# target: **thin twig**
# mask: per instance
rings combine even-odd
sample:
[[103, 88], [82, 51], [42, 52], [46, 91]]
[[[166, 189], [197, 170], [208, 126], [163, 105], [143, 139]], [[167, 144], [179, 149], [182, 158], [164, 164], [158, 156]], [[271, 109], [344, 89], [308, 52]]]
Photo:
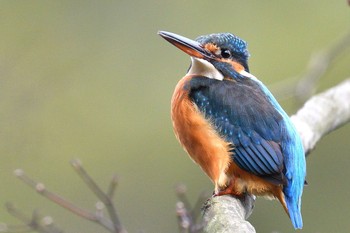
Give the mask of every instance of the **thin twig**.
[[[48, 190], [43, 183], [38, 182], [26, 175], [22, 169], [15, 169], [14, 173], [19, 179], [30, 187], [36, 190], [37, 192], [51, 201], [66, 209], [80, 217], [98, 223], [111, 232], [120, 233], [128, 233], [121, 224], [113, 203], [111, 199], [114, 195], [118, 182], [117, 176], [113, 176], [108, 189], [107, 193], [105, 193], [100, 189], [96, 183], [89, 175], [82, 166], [80, 160], [74, 160], [70, 162], [72, 165], [83, 180], [88, 186], [97, 196], [102, 201], [96, 202], [96, 211], [94, 212], [89, 211], [77, 206], [55, 193]], [[10, 228], [6, 225], [2, 225], [4, 230], [1, 232], [16, 232], [16, 230], [22, 230], [26, 231], [29, 229], [35, 230], [40, 232], [59, 233], [64, 232], [54, 225], [51, 217], [45, 217], [43, 220], [43, 225], [38, 224], [36, 211], [33, 212], [33, 217], [31, 220], [12, 206], [13, 205], [8, 205], [8, 212], [27, 225], [29, 227], [25, 228], [21, 225]], [[103, 212], [105, 205], [111, 219], [104, 217]]]
[[[179, 200], [184, 204], [184, 208], [188, 209], [186, 210], [191, 210], [192, 208], [192, 206], [186, 195], [187, 189], [186, 185], [182, 184], [178, 184], [175, 189], [175, 192]], [[192, 218], [192, 216], [190, 213], [190, 217]]]
[[68, 201], [56, 194], [46, 189], [43, 183], [41, 183], [37, 182], [26, 175], [23, 170], [19, 169], [16, 169], [15, 172], [16, 176], [22, 181], [29, 186], [37, 191], [38, 193], [47, 198], [51, 201], [65, 208], [75, 214], [81, 217], [91, 221], [97, 221], [97, 220], [93, 213], [90, 212], [79, 207]]
[[23, 170], [19, 169], [15, 169], [15, 175], [22, 181], [29, 186], [37, 191], [38, 193], [47, 198], [51, 201], [66, 209], [80, 217], [100, 224], [102, 226], [112, 232], [115, 232], [115, 228], [113, 223], [108, 219], [102, 216], [79, 207], [63, 198], [57, 194], [46, 189], [44, 184], [42, 183], [37, 182], [26, 175]]
[[62, 233], [63, 231], [56, 227], [53, 227], [51, 224], [47, 225], [44, 220], [44, 225], [40, 223], [40, 218], [38, 212], [34, 210], [31, 217], [27, 216], [18, 209], [12, 204], [7, 202], [6, 206], [8, 213], [9, 213], [16, 218], [25, 224], [26, 225], [7, 226], [7, 230], [2, 232], [25, 232], [36, 231], [42, 233]]
[[191, 232], [191, 229], [194, 224], [194, 221], [195, 217], [193, 216], [191, 203], [188, 199], [186, 194], [187, 188], [184, 184], [178, 184], [175, 189], [175, 192], [179, 200], [176, 205], [176, 211], [178, 219], [178, 223], [179, 227], [181, 233], [184, 233]]
[[6, 203], [5, 206], [7, 210], [7, 212], [11, 214], [11, 215], [15, 217], [19, 220], [27, 225], [29, 225], [33, 218], [29, 217], [20, 211], [11, 203]]
[[302, 103], [309, 98], [315, 93], [317, 85], [316, 84], [321, 78], [325, 73], [333, 62], [350, 46], [350, 29], [344, 36], [339, 39], [333, 44], [326, 48], [312, 55], [308, 63], [306, 70], [302, 75], [283, 80], [283, 81], [275, 83], [276, 84], [269, 85], [270, 89], [278, 99], [286, 99], [291, 97], [295, 97]]
[[176, 211], [178, 219], [178, 223], [179, 229], [181, 233], [201, 233], [205, 225], [205, 221], [199, 218], [201, 215], [202, 204], [209, 196], [207, 193], [203, 192], [200, 194], [193, 208], [188, 199], [186, 193], [186, 186], [182, 184], [176, 185], [176, 193], [179, 200], [176, 205]]
[[84, 182], [90, 189], [104, 204], [105, 205], [110, 217], [112, 222], [113, 222], [114, 229], [116, 233], [127, 233], [127, 232], [122, 225], [120, 221], [116, 210], [112, 201], [109, 196], [102, 191], [96, 183], [88, 174], [82, 166], [80, 161], [76, 159], [75, 159], [71, 161], [71, 164], [75, 170], [82, 179]]
[[305, 73], [297, 84], [296, 89], [296, 95], [300, 101], [304, 102], [314, 94], [316, 90], [316, 84], [325, 73], [330, 65], [331, 65], [336, 58], [344, 52], [346, 48], [350, 46], [350, 30], [344, 36], [333, 45], [326, 49], [315, 54], [311, 59], [308, 65], [307, 69]]
[[52, 217], [48, 216], [47, 216], [42, 219], [42, 223], [46, 228], [50, 229], [51, 232], [56, 233], [63, 233], [64, 231], [55, 225]]
[[187, 233], [190, 227], [191, 223], [191, 222], [188, 211], [187, 210], [185, 207], [184, 203], [180, 201], [179, 200], [176, 204], [176, 213], [178, 222], [179, 230], [180, 233]]
[[118, 179], [117, 175], [114, 174], [112, 177], [111, 181], [110, 182], [109, 187], [107, 192], [107, 196], [111, 199], [115, 198], [114, 197], [115, 192], [118, 185]]

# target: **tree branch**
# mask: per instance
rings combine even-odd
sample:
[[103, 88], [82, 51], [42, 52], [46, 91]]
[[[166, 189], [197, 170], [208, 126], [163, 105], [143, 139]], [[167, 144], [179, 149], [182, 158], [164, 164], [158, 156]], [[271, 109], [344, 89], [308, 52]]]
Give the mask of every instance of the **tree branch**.
[[176, 193], [179, 200], [176, 204], [176, 212], [178, 220], [179, 232], [182, 233], [200, 233], [203, 229], [206, 224], [207, 223], [200, 218], [203, 202], [207, 200], [210, 195], [203, 191], [198, 197], [193, 208], [187, 197], [186, 192], [186, 186], [182, 184], [176, 186]]
[[[313, 149], [318, 141], [325, 135], [350, 121], [350, 79], [347, 80], [332, 88], [324, 92], [313, 97], [305, 103], [303, 107], [294, 115], [291, 118], [301, 136], [304, 146], [305, 152], [308, 153]], [[224, 196], [213, 197], [209, 199], [204, 210], [204, 217], [207, 222], [204, 231], [208, 233], [227, 233], [234, 232], [255, 233], [254, 227], [246, 220], [251, 213], [254, 205], [254, 197], [247, 195], [242, 200], [228, 195]]]
[[253, 195], [246, 195], [241, 199], [227, 195], [222, 196], [218, 196], [210, 198], [205, 206], [204, 213], [204, 219], [207, 223], [204, 229], [205, 232], [212, 233], [230, 233], [234, 232], [245, 233], [254, 233], [256, 232], [253, 226], [246, 220], [251, 214], [254, 206], [254, 202], [255, 198]]
[[10, 203], [6, 203], [6, 207], [8, 212], [9, 213], [22, 222], [23, 222], [23, 224], [13, 225], [2, 224], [1, 223], [0, 232], [15, 233], [29, 232], [36, 231], [40, 233], [63, 233], [63, 230], [54, 225], [52, 218], [49, 216], [43, 217], [45, 218], [40, 219], [38, 212], [39, 211], [34, 210], [31, 217], [28, 216], [15, 207], [14, 205]]
[[[36, 181], [25, 174], [23, 170], [17, 168], [14, 172], [19, 179], [43, 196], [74, 214], [84, 219], [97, 223], [105, 228], [109, 231], [115, 233], [128, 233], [121, 223], [112, 199], [114, 195], [118, 180], [116, 176], [114, 175], [109, 185], [108, 191], [105, 194], [88, 173], [86, 171], [79, 160], [72, 160], [71, 164], [75, 170], [90, 189], [100, 200], [96, 204], [96, 211], [90, 211], [82, 208], [67, 200], [61, 196], [47, 189], [44, 184]], [[45, 233], [61, 233], [63, 231], [54, 225], [51, 217], [46, 217], [41, 221], [39, 221], [37, 211], [34, 211], [31, 218], [27, 216], [10, 204], [7, 204], [7, 211], [23, 223], [19, 225], [10, 226], [6, 224], [0, 224], [0, 232], [24, 232], [35, 231]], [[103, 212], [105, 205], [110, 218], [104, 216]]]
[[110, 197], [112, 197], [114, 193], [114, 189], [116, 188], [117, 184], [117, 180], [115, 176], [113, 178], [111, 182], [108, 190], [107, 193], [104, 193], [94, 180], [91, 178], [82, 166], [80, 161], [76, 159], [71, 161], [71, 164], [75, 170], [80, 176], [90, 189], [101, 201], [106, 207], [114, 227], [116, 233], [127, 233], [127, 232], [122, 225], [119, 219], [116, 209], [112, 200]]
[[325, 135], [350, 121], [350, 79], [348, 79], [328, 90], [309, 99], [297, 113], [290, 118], [296, 127], [302, 139], [306, 154], [308, 154], [315, 146], [318, 141]]
[[344, 53], [350, 46], [350, 30], [341, 37], [342, 38], [337, 39], [334, 43], [327, 47], [321, 50], [314, 53], [311, 57], [303, 74], [287, 79], [281, 81], [271, 85], [269, 85], [269, 88], [279, 100], [294, 97], [301, 103], [303, 103], [315, 93], [318, 81], [323, 77], [326, 72], [338, 57]]

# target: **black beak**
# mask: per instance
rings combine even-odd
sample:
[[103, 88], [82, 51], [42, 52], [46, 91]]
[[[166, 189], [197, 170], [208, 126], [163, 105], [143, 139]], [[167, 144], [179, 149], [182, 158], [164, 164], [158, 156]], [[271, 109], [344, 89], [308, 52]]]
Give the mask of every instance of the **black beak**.
[[212, 54], [203, 48], [202, 45], [195, 41], [182, 36], [178, 35], [174, 33], [164, 31], [160, 31], [157, 33], [161, 36], [166, 40], [191, 56], [207, 60], [210, 60], [215, 58]]

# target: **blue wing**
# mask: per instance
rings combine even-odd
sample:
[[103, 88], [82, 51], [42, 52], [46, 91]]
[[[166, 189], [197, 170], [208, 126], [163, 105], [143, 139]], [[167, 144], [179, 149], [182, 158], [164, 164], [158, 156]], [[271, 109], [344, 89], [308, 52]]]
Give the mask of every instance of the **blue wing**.
[[217, 132], [227, 141], [233, 144], [233, 159], [238, 166], [247, 171], [263, 178], [277, 184], [284, 184], [285, 181], [283, 172], [284, 168], [284, 160], [280, 144], [281, 144], [283, 128], [283, 116], [277, 111], [263, 92], [254, 81], [248, 79], [244, 79], [236, 81], [227, 80], [219, 81], [202, 77], [195, 77], [189, 82], [190, 97], [207, 119], [210, 120]]

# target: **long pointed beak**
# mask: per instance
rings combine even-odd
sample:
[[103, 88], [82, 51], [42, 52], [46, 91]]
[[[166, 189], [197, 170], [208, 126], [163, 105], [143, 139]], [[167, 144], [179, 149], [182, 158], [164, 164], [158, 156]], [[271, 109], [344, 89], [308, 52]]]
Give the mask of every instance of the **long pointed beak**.
[[163, 31], [159, 31], [158, 34], [166, 40], [172, 44], [188, 54], [193, 57], [199, 58], [207, 60], [210, 60], [215, 58], [212, 54], [203, 48], [199, 43], [195, 41], [182, 36], [178, 35], [174, 33]]

